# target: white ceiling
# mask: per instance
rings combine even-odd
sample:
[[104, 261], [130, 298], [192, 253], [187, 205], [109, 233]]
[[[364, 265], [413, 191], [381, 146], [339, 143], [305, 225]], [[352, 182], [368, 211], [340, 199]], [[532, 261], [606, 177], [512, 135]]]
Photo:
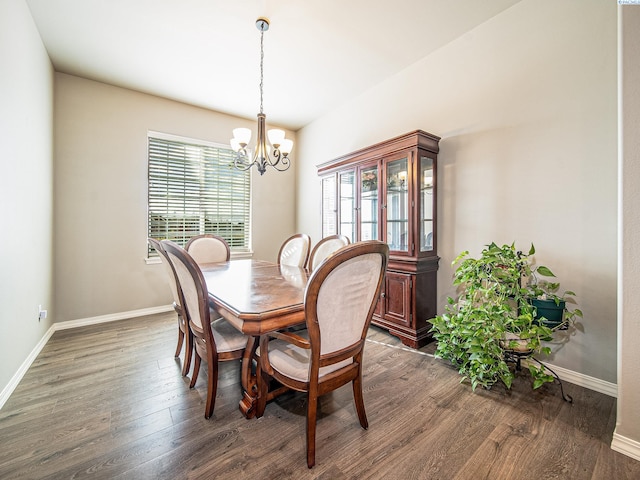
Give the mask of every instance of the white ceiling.
[[254, 118], [259, 110], [260, 33], [254, 22], [260, 15], [270, 18], [271, 26], [264, 36], [264, 109], [268, 123], [296, 130], [417, 61], [514, 4], [520, 0], [141, 0], [26, 0], [56, 71], [83, 77], [243, 117]]

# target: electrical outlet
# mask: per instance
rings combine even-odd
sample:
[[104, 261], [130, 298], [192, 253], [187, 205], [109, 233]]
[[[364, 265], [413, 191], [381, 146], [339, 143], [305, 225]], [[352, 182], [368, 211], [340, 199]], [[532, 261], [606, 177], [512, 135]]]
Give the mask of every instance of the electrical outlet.
[[43, 305], [39, 305], [39, 312], [38, 317], [39, 321], [47, 318], [47, 311], [45, 308], [43, 311], [42, 306]]

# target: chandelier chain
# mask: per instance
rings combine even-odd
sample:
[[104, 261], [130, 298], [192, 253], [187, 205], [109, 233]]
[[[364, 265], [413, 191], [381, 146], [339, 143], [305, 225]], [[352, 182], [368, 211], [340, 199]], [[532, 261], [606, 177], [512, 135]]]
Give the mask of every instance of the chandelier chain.
[[264, 31], [265, 30], [261, 31], [261, 45], [260, 68], [260, 113], [263, 113], [263, 66], [264, 54], [263, 41], [264, 35]]

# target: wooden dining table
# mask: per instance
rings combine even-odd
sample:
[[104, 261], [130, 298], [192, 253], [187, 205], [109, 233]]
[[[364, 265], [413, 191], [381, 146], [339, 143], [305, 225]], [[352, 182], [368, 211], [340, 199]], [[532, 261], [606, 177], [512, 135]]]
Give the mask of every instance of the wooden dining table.
[[246, 334], [249, 338], [242, 361], [241, 379], [243, 394], [239, 408], [248, 419], [254, 416], [258, 398], [258, 392], [253, 364], [260, 336], [272, 332], [303, 323], [304, 319], [304, 293], [310, 274], [306, 269], [292, 266], [281, 265], [255, 259], [239, 259], [220, 263], [202, 265], [201, 267], [207, 286], [209, 297], [219, 314], [240, 331]]

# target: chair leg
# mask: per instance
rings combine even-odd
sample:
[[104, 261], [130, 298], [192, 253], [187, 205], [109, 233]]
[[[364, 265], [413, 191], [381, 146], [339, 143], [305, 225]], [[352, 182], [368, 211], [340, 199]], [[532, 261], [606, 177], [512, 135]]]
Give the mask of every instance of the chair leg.
[[195, 386], [199, 372], [201, 361], [200, 355], [196, 352], [195, 358], [194, 361], [194, 367], [191, 380], [190, 383], [190, 388], [192, 388]]
[[309, 391], [308, 395], [307, 422], [306, 426], [307, 442], [307, 462], [308, 468], [312, 468], [315, 464], [315, 451], [316, 429], [317, 405], [318, 402], [317, 393]]
[[190, 328], [185, 336], [185, 354], [182, 371], [182, 376], [186, 376], [188, 375], [191, 363], [193, 350], [193, 335]]
[[362, 381], [361, 370], [357, 377], [352, 381], [354, 399], [357, 413], [362, 428], [367, 429], [368, 427], [368, 421], [366, 415], [363, 397], [362, 386]]
[[[183, 342], [185, 336], [183, 331], [182, 330], [180, 325], [179, 324], [178, 335], [178, 341], [176, 349], [174, 356], [175, 358], [179, 357], [182, 348]], [[180, 320], [177, 321], [180, 322]]]
[[213, 413], [217, 391], [218, 371], [218, 364], [217, 359], [208, 359], [208, 379], [207, 398], [205, 410], [205, 418], [209, 419]]

